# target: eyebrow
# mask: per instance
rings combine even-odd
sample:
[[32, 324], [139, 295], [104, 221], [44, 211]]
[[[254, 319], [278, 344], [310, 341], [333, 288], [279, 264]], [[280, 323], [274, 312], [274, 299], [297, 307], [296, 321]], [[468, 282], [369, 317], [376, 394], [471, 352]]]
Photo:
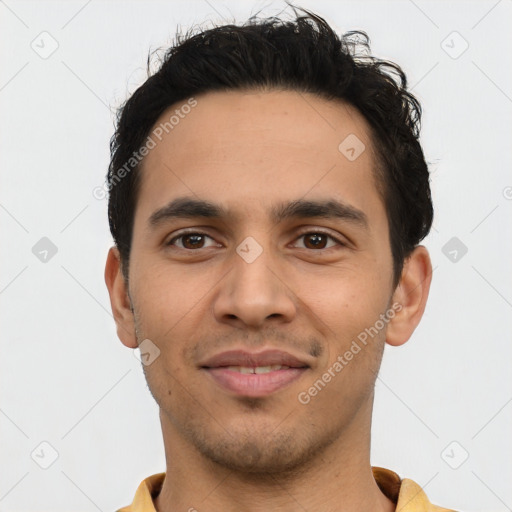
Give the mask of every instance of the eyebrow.
[[[350, 205], [334, 199], [320, 200], [306, 200], [301, 199], [274, 205], [270, 210], [270, 220], [276, 224], [288, 219], [303, 218], [325, 218], [342, 219], [362, 228], [368, 231], [369, 225], [366, 213]], [[227, 219], [233, 216], [230, 211], [221, 205], [204, 200], [200, 200], [189, 197], [180, 197], [171, 201], [151, 214], [148, 223], [150, 228], [155, 229], [166, 221], [173, 219]]]

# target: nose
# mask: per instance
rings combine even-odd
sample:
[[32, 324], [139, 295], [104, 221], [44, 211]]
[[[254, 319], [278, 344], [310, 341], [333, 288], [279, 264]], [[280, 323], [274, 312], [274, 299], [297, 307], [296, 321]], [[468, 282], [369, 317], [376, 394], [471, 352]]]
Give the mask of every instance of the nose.
[[223, 280], [213, 305], [214, 315], [219, 322], [235, 324], [242, 328], [262, 328], [269, 319], [274, 319], [274, 322], [281, 323], [291, 322], [296, 313], [297, 298], [293, 291], [293, 286], [291, 272], [286, 270], [286, 263], [271, 255], [269, 251], [264, 250], [255, 259], [245, 258], [238, 253], [233, 254], [232, 267]]

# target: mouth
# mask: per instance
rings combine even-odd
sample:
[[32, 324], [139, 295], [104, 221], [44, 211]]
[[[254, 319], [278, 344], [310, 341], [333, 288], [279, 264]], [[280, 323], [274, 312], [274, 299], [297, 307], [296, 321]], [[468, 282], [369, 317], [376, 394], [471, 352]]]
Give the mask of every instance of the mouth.
[[233, 351], [221, 353], [202, 364], [200, 368], [207, 373], [214, 383], [226, 391], [238, 396], [255, 397], [261, 397], [269, 395], [288, 386], [293, 382], [299, 379], [311, 366], [306, 362], [288, 353], [275, 350], [268, 350], [260, 353], [251, 353], [244, 351]]

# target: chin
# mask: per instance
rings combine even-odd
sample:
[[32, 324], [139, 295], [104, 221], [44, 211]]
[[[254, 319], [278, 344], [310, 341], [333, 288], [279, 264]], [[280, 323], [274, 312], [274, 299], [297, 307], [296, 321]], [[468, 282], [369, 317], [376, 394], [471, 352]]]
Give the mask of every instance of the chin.
[[223, 439], [202, 438], [200, 442], [195, 438], [194, 443], [204, 457], [228, 470], [236, 472], [239, 478], [245, 474], [253, 480], [257, 477], [273, 480], [273, 475], [277, 475], [281, 478], [287, 474], [295, 476], [305, 470], [308, 466], [330, 442], [326, 439], [317, 438], [313, 443], [304, 436], [299, 436], [291, 432], [258, 432], [253, 431], [248, 434], [244, 433], [237, 438], [234, 434]]
[[215, 449], [203, 454], [210, 458], [210, 460], [232, 471], [253, 476], [262, 475], [282, 474], [288, 472], [294, 471], [302, 464], [302, 457], [283, 449], [269, 449], [268, 443], [263, 443], [260, 445], [253, 442], [244, 444], [240, 449], [221, 449], [224, 447], [217, 445]]

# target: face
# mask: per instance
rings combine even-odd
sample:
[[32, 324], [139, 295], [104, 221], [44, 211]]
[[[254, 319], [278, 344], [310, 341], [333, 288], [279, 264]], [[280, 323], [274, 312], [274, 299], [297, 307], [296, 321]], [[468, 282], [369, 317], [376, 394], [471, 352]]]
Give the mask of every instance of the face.
[[[146, 156], [135, 215], [128, 288], [136, 337], [119, 333], [125, 345], [135, 347], [147, 338], [161, 353], [144, 369], [149, 387], [160, 408], [170, 434], [181, 444], [226, 467], [247, 472], [280, 472], [304, 465], [324, 449], [354, 439], [355, 432], [369, 432], [373, 390], [390, 319], [399, 313], [393, 305], [392, 259], [385, 208], [373, 175], [375, 161], [367, 124], [357, 110], [347, 105], [292, 91], [216, 92], [196, 97], [197, 103]], [[260, 368], [261, 374], [241, 374], [241, 367], [281, 365], [291, 368]], [[179, 105], [168, 110], [154, 126], [166, 121]], [[200, 209], [191, 202], [209, 202]], [[340, 144], [350, 136], [349, 148]]]

